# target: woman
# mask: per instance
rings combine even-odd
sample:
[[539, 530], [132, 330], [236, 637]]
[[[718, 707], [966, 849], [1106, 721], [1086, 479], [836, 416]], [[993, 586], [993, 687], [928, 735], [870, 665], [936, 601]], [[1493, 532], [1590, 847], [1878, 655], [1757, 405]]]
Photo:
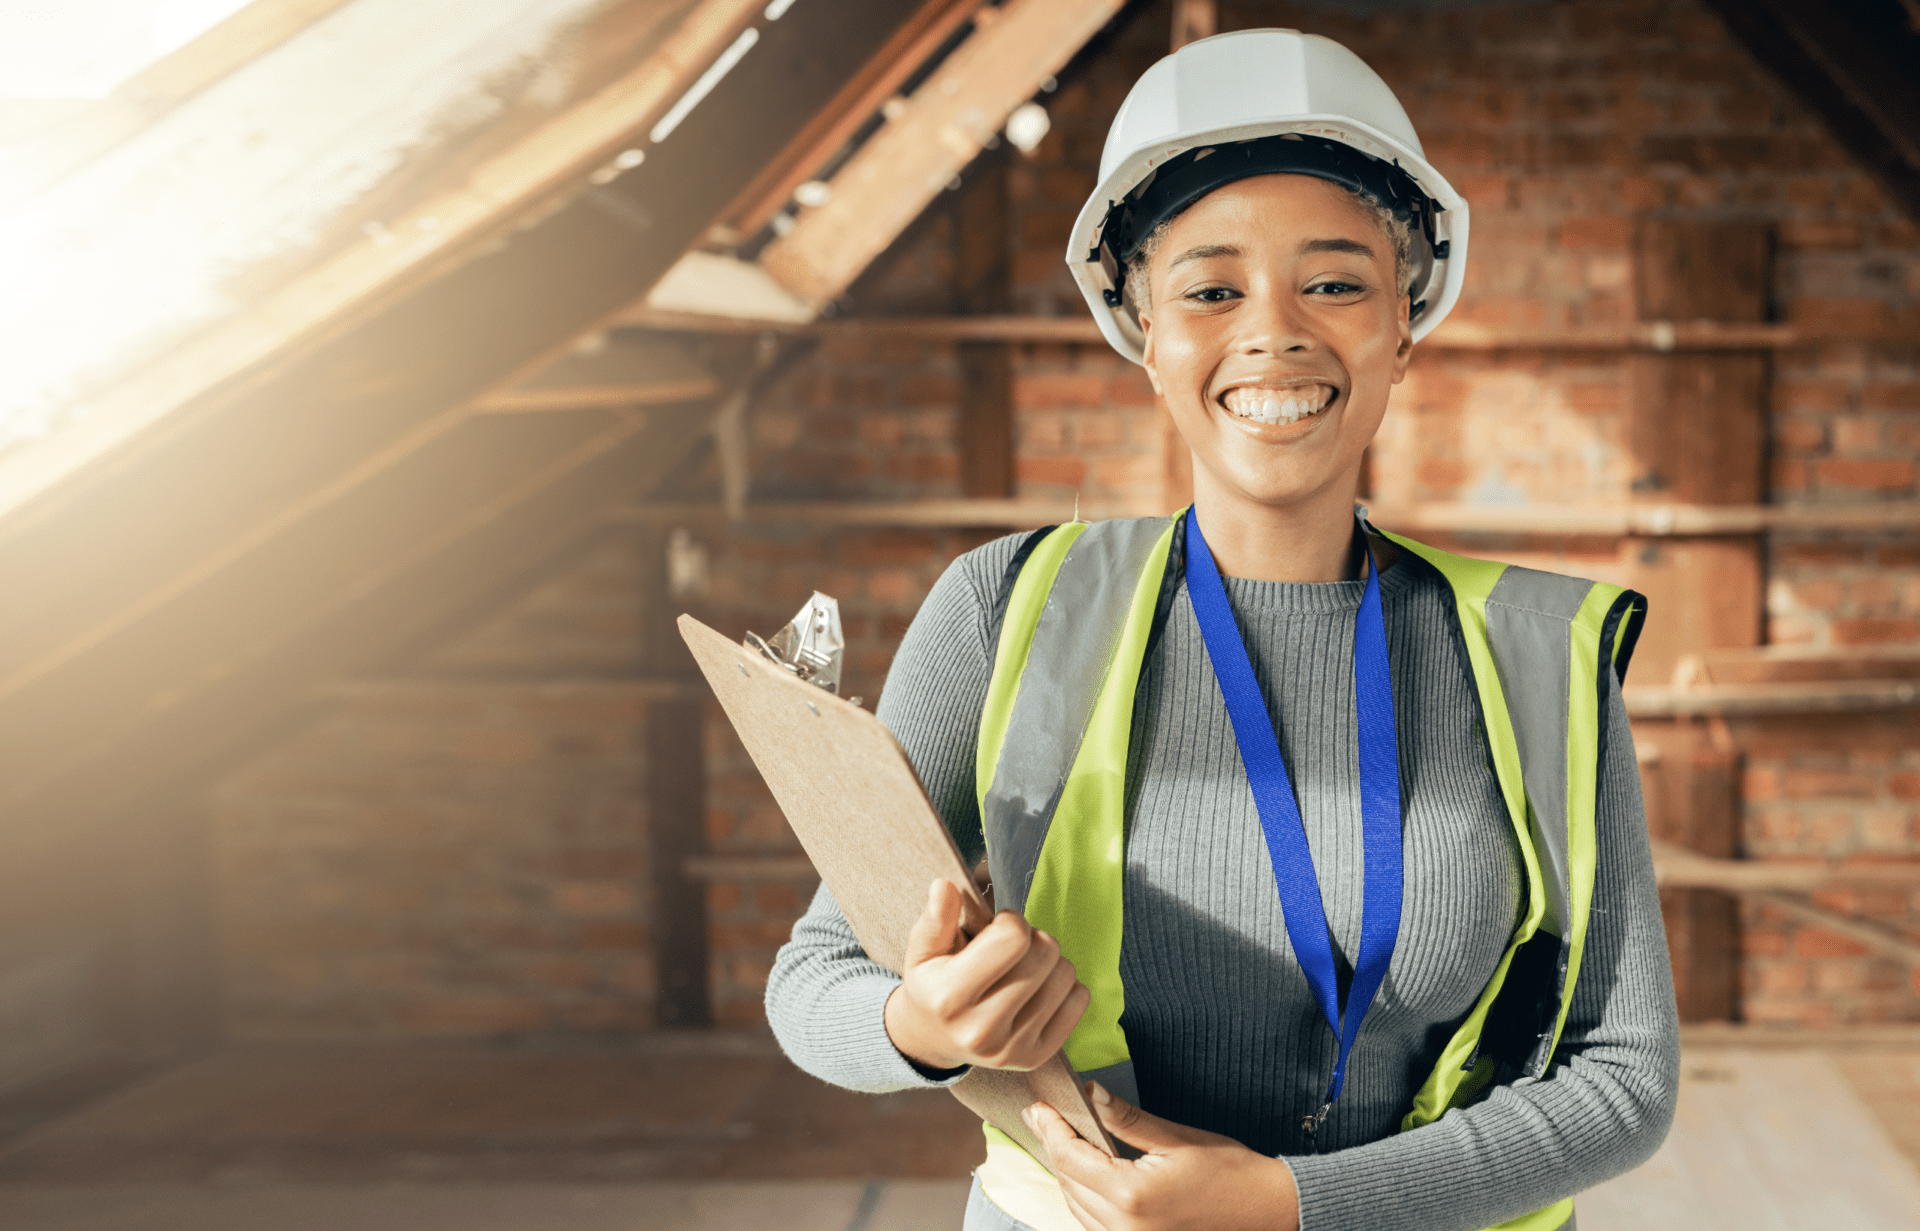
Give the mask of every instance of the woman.
[[1677, 1082], [1677, 1024], [1632, 748], [1618, 686], [1645, 605], [1616, 588], [1459, 558], [1374, 530], [1353, 513], [1361, 460], [1413, 350], [1457, 296], [1465, 256], [1466, 205], [1421, 158], [1417, 137], [1385, 85], [1343, 47], [1289, 31], [1248, 31], [1192, 44], [1147, 73], [1124, 106], [1068, 259], [1115, 348], [1144, 365], [1193, 454], [1195, 503], [1186, 517], [1069, 526], [1003, 539], [960, 558], [935, 587], [903, 642], [881, 704], [963, 852], [990, 865], [1001, 912], [971, 941], [960, 934], [958, 893], [936, 882], [899, 978], [868, 961], [824, 888], [780, 955], [768, 987], [768, 1015], [790, 1056], [821, 1078], [864, 1091], [951, 1084], [973, 1066], [1031, 1068], [1064, 1046], [1110, 1132], [1141, 1156], [1110, 1159], [1043, 1104], [1025, 1114], [1051, 1172], [995, 1129], [967, 1211], [967, 1228], [1571, 1228], [1571, 1195], [1644, 1161], [1665, 1137]]

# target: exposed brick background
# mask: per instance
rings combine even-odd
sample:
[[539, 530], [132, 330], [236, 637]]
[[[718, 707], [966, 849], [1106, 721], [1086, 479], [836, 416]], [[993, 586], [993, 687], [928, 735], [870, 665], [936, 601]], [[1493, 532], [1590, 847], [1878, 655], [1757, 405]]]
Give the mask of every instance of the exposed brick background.
[[[526, 680], [631, 675], [647, 660], [640, 599], [659, 574], [644, 534], [611, 532], [404, 673], [496, 681], [417, 693], [371, 691], [339, 701], [320, 723], [220, 787], [215, 800], [232, 1021], [243, 1033], [504, 1031], [643, 1027], [649, 1020], [640, 711], [613, 691], [549, 697]], [[1765, 220], [1777, 234], [1775, 317], [1920, 329], [1920, 231], [1696, 3], [1629, 0], [1456, 4], [1223, 3], [1222, 26], [1291, 25], [1340, 39], [1378, 69], [1410, 110], [1432, 160], [1473, 203], [1472, 257], [1458, 317], [1492, 326], [1621, 326], [1635, 316], [1630, 241], [1638, 217]], [[1375, 447], [1371, 481], [1379, 500], [1507, 504], [1621, 501], [1631, 481], [1625, 363], [1610, 354], [1419, 353]], [[943, 344], [843, 335], [822, 342], [752, 409], [755, 499], [898, 499], [958, 496], [957, 362]], [[817, 587], [841, 599], [849, 644], [848, 691], [876, 698], [894, 645], [941, 568], [983, 534], [692, 526], [712, 560], [705, 614], [725, 632], [772, 631]], [[1745, 850], [1760, 857], [1920, 858], [1920, 749], [1909, 727], [1878, 714], [1849, 722], [1774, 720], [1745, 726]], [[1778, 354], [1772, 374], [1770, 493], [1777, 502], [1863, 503], [1920, 497], [1920, 366], [1915, 346], [1836, 344]], [[1022, 345], [1013, 352], [1018, 492], [1161, 509], [1168, 443], [1141, 372], [1099, 345]], [[1054, 129], [1031, 158], [1008, 158], [1014, 304], [1022, 313], [1076, 315], [1085, 311], [1060, 259], [1070, 222], [1094, 182], [1101, 142], [1128, 85], [1166, 49], [1169, 13], [1148, 5], [1043, 95]], [[1808, 645], [1920, 644], [1920, 541], [1910, 536], [1774, 535], [1767, 560], [1766, 638]], [[1746, 1014], [1766, 1023], [1920, 1020], [1920, 988], [1903, 969], [1759, 905], [1746, 909]], [[767, 967], [811, 884], [719, 881], [710, 886], [716, 1013], [724, 1024], [754, 1023]], [[841, 310], [856, 315], [951, 311], [952, 197], [943, 197], [854, 288]], [[718, 712], [709, 716], [709, 846], [716, 855], [788, 854], [794, 841]], [[1463, 541], [1463, 549], [1619, 581], [1625, 566], [1612, 540]], [[1832, 900], [1920, 936], [1920, 900], [1885, 892]], [[686, 496], [712, 495], [712, 467], [689, 476]]]

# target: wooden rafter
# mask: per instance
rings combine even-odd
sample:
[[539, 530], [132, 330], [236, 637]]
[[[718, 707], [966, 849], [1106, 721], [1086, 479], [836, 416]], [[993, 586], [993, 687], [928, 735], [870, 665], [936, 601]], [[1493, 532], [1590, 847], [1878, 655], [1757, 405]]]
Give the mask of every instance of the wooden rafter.
[[530, 206], [543, 211], [505, 239], [432, 276], [401, 282], [327, 326], [318, 342], [227, 387], [114, 459], [110, 485], [93, 472], [0, 524], [0, 675], [11, 682], [0, 702], [0, 760], [7, 768], [1, 821], [18, 854], [107, 814], [163, 779], [181, 783], [285, 713], [327, 675], [358, 670], [455, 604], [474, 602], [529, 559], [501, 536], [524, 523], [539, 526], [535, 558], [603, 525], [603, 508], [680, 466], [709, 425], [699, 406], [641, 414], [471, 415], [474, 398], [555, 353], [635, 297], [700, 233], [752, 172], [893, 32], [889, 0], [847, 0], [808, 21], [774, 25], [756, 47], [761, 77], [724, 81], [638, 171], [565, 202], [498, 202], [505, 214]]
[[832, 178], [828, 202], [800, 214], [793, 230], [767, 247], [759, 262], [800, 299], [818, 309], [837, 297], [979, 153], [1013, 111], [1063, 66], [1121, 7], [1120, 0], [1012, 0], [1000, 9], [982, 9], [976, 17], [976, 30], [905, 103], [898, 116], [877, 132]]
[[[119, 448], [197, 399], [318, 339], [329, 326], [467, 255], [526, 216], [585, 186], [586, 177], [659, 117], [762, 9], [758, 0], [700, 0], [646, 59], [606, 87], [566, 110], [473, 170], [462, 184], [409, 210], [406, 242], [384, 242], [381, 235], [368, 235], [266, 297], [240, 316], [202, 334], [95, 398], [87, 420], [9, 458], [0, 467], [0, 519], [89, 462]], [[684, 7], [673, 0], [657, 0], [663, 19]], [[416, 218], [434, 220], [429, 228], [411, 225]]]
[[929, 0], [775, 159], [769, 162], [719, 217], [715, 229], [734, 242], [753, 236], [789, 201], [798, 186], [813, 176], [899, 89], [904, 82], [981, 7], [985, 0]]
[[0, 190], [0, 210], [35, 194], [133, 136], [171, 110], [344, 5], [349, 0], [277, 0], [273, 3], [250, 3], [115, 88], [107, 99], [84, 108], [67, 123], [58, 125], [8, 160], [8, 173]]
[[1705, 0], [1748, 51], [1823, 121], [1835, 140], [1885, 187], [1896, 206], [1920, 220], [1920, 33], [1914, 32], [1909, 11], [1892, 1], [1835, 3], [1830, 0]]

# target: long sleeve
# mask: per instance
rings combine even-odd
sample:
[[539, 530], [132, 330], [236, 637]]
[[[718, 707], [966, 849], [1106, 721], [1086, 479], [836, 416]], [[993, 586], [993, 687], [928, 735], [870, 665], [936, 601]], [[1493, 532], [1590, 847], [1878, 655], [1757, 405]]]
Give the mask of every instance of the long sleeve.
[[1330, 1155], [1289, 1158], [1301, 1193], [1303, 1231], [1418, 1229], [1422, 1231], [1477, 1231], [1546, 1206], [1630, 1170], [1654, 1154], [1670, 1127], [1677, 1090], [1679, 1059], [1677, 1015], [1633, 747], [1620, 691], [1612, 688], [1607, 705], [1604, 761], [1597, 794], [1597, 873], [1583, 965], [1552, 1072], [1546, 1081], [1495, 1087], [1483, 1101], [1420, 1129]]
[[[937, 582], [910, 627], [892, 665], [876, 713], [902, 743], [934, 805], [970, 861], [984, 851], [974, 787], [975, 746], [992, 665], [987, 619], [996, 586], [1019, 542], [1013, 538], [996, 541], [956, 561]], [[767, 1017], [784, 1051], [800, 1068], [832, 1084], [865, 1092], [950, 1084], [959, 1074], [938, 1082], [917, 1069], [890, 1043], [883, 1020], [885, 1002], [900, 979], [868, 958], [834, 899], [823, 884], [777, 957], [765, 993]]]

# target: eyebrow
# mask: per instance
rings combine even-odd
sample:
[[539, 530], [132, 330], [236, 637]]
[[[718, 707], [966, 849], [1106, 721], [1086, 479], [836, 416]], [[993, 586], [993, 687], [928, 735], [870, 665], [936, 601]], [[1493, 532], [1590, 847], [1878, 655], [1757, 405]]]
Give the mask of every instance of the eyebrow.
[[1342, 253], [1372, 258], [1376, 256], [1372, 248], [1355, 240], [1343, 238], [1307, 240], [1300, 245], [1298, 252], [1303, 255], [1315, 253]]
[[[1356, 240], [1345, 238], [1326, 238], [1303, 241], [1296, 250], [1302, 255], [1321, 253], [1341, 253], [1378, 259], [1372, 248]], [[1245, 254], [1235, 245], [1210, 244], [1197, 246], [1180, 253], [1167, 264], [1169, 271], [1186, 262], [1222, 257], [1239, 257]]]

